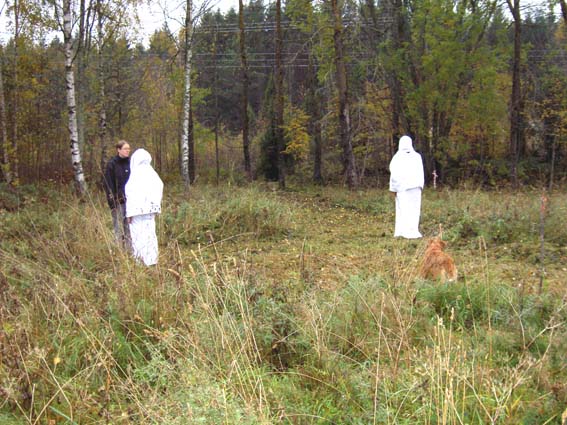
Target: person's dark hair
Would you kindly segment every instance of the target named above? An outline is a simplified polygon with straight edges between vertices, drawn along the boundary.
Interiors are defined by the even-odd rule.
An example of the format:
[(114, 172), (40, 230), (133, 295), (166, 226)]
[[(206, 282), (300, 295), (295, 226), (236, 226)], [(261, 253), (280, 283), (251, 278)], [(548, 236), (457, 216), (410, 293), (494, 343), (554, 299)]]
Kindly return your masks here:
[(122, 149), (125, 144), (129, 144), (128, 142), (124, 140), (121, 140), (117, 142), (115, 146), (117, 150), (118, 149)]

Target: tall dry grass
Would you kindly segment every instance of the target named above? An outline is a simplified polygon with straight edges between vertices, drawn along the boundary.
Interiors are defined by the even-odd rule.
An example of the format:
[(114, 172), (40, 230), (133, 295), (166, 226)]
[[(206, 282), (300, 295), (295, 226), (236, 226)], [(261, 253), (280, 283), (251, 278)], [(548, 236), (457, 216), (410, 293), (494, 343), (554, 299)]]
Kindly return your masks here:
[[(367, 226), (372, 235), (390, 231), (383, 195), (375, 191), (355, 194), (327, 189), (316, 198), (310, 193), (277, 194), (256, 188), (202, 188), (169, 194), (159, 224), (161, 248), (159, 267), (145, 269), (114, 244), (109, 215), (101, 196), (80, 200), (61, 190), (33, 192), (12, 209), (2, 211), (0, 254), (0, 422), (21, 424), (96, 423), (227, 423), (472, 424), (559, 423), (567, 402), (566, 370), (564, 360), (567, 313), (560, 280), (555, 279), (563, 257), (562, 230), (550, 234), (546, 293), (539, 295), (527, 284), (520, 286), (507, 271), (523, 257), (527, 268), (532, 258), (526, 254), (537, 235), (531, 224), (538, 205), (529, 194), (506, 195), (506, 202), (495, 205), (485, 193), (438, 193), (425, 196), (423, 225), (427, 234), (442, 218), (463, 277), (455, 284), (446, 285), (417, 279), (415, 269), (424, 245), (375, 236), (364, 240), (362, 251), (381, 253), (362, 265), (355, 241), (334, 237), (331, 245), (325, 239), (327, 232)], [(490, 236), (496, 225), (505, 236)], [(551, 212), (549, 223), (556, 223), (558, 211)]]

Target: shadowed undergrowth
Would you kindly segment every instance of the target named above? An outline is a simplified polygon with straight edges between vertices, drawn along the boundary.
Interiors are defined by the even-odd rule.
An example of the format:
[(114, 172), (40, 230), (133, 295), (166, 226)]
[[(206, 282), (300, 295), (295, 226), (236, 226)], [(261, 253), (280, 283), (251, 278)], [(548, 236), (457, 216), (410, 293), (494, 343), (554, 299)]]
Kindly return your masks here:
[(354, 193), (328, 188), (282, 193), (265, 192), (260, 188), (226, 188), (194, 187), (190, 193), (170, 191), (158, 224), (161, 248), (159, 267), (143, 268), (114, 246), (108, 210), (99, 196), (83, 201), (59, 190), (27, 188), (13, 208), (0, 210), (0, 351), (0, 422), (9, 424), (118, 423), (340, 424), (491, 423), (558, 424), (567, 406), (565, 271), (567, 228), (560, 225), (567, 203), (564, 195), (554, 195), (546, 221), (544, 293), (539, 294), (539, 199), (537, 193), (431, 192), (424, 193), (422, 229), (427, 236), (436, 234), (440, 222), (461, 276), (455, 284), (444, 284), (418, 279), (416, 271), (425, 241), (392, 240), (393, 214), (389, 195), (376, 191)]

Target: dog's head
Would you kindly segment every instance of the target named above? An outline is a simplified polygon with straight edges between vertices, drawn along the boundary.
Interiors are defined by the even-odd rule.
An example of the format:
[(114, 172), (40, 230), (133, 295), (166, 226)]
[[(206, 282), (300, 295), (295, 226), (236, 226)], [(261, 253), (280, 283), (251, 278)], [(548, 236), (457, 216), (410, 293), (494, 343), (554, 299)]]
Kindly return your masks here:
[(429, 240), (427, 246), (427, 250), (442, 250), (446, 247), (446, 242), (442, 240), (438, 237), (434, 237)]

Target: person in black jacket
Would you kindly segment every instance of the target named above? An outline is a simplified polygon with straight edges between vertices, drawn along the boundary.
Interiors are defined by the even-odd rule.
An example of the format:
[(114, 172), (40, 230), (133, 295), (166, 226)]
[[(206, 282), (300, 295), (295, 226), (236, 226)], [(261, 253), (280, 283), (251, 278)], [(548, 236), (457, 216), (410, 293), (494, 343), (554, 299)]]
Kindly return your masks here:
[(130, 234), (127, 220), (125, 216), (125, 186), (128, 180), (130, 173), (130, 146), (127, 141), (121, 140), (116, 145), (117, 155), (110, 159), (107, 164), (104, 177), (105, 185), (104, 185), (108, 203), (111, 210), (115, 235), (117, 242), (121, 244), (127, 249), (130, 247)]

